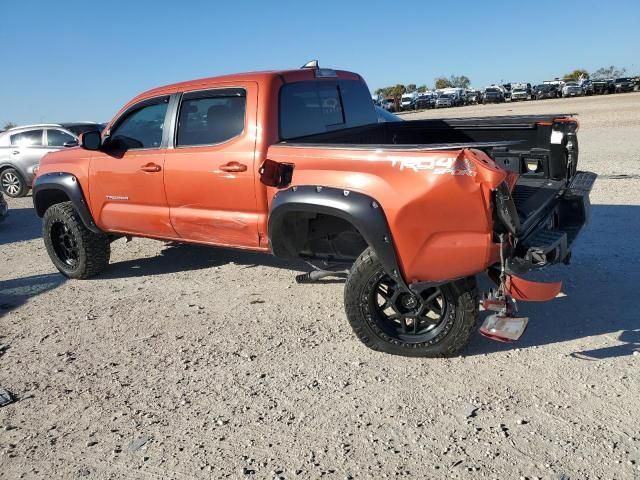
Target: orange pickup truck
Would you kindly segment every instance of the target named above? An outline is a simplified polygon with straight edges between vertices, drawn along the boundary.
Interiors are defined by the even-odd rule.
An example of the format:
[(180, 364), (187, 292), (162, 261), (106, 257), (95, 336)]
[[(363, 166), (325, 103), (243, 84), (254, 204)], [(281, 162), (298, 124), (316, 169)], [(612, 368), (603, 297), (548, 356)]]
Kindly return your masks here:
[[(527, 321), (514, 314), (515, 300), (547, 300), (559, 293), (559, 284), (534, 284), (515, 275), (569, 260), (572, 244), (589, 216), (589, 192), (596, 175), (578, 171), (577, 121), (570, 114), (379, 122), (366, 82), (357, 73), (321, 68), (313, 63), (297, 70), (261, 72), (208, 78), (156, 88), (137, 96), (121, 109), (103, 132), (85, 132), (79, 147), (49, 154), (43, 159), (33, 186), (33, 204), (43, 220), (43, 240), (54, 265), (67, 277), (81, 279), (98, 274), (109, 265), (110, 241), (127, 235), (270, 252), (278, 257), (304, 259), (316, 269), (302, 279), (310, 282), (327, 274), (345, 272), (345, 313), (357, 336), (369, 347), (389, 353), (411, 356), (440, 356), (457, 354), (464, 347), (479, 315), (479, 305), (494, 311), (480, 331), (499, 340), (514, 340), (521, 335)], [(497, 286), (480, 301), (474, 276), (487, 271)]]

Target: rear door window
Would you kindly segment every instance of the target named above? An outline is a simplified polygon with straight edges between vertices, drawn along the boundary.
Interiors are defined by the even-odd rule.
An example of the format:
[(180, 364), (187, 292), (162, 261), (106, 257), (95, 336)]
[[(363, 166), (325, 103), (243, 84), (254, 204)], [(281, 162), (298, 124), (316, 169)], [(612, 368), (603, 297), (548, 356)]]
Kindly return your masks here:
[(11, 135), (10, 140), (11, 145), (21, 147), (26, 147), (41, 146), (44, 144), (42, 142), (43, 132), (42, 128), (37, 130), (31, 130), (18, 133), (14, 135)]
[(371, 96), (365, 84), (359, 81), (351, 80), (342, 80), (334, 81), (321, 80), (290, 83), (283, 86), (280, 92), (280, 136), (283, 140), (320, 133), (338, 129), (347, 128), (377, 123), (377, 117)]
[(246, 104), (246, 93), (244, 89), (238, 88), (221, 89), (186, 93), (183, 96), (178, 117), (178, 122), (176, 138), (176, 147), (183, 147), (220, 144), (240, 135), (244, 131)]

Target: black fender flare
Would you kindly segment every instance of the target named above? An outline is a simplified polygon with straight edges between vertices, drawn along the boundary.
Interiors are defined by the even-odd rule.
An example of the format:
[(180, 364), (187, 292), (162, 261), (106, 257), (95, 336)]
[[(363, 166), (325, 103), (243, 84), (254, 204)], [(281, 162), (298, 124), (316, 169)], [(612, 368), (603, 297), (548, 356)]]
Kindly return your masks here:
[(268, 225), (268, 235), (271, 248), (274, 255), (283, 258), (297, 258), (297, 252), (293, 251), (284, 231), (284, 225), (285, 217), (291, 213), (302, 212), (326, 214), (341, 218), (351, 223), (359, 232), (367, 243), (376, 253), (385, 271), (407, 291), (408, 287), (403, 278), (394, 246), (393, 239), (383, 208), (375, 199), (365, 194), (353, 191), (321, 186), (296, 186), (277, 192), (274, 196), (270, 211)]
[(51, 204), (47, 199), (47, 193), (52, 193), (52, 191), (58, 191), (64, 193), (73, 204), (85, 226), (94, 233), (102, 233), (93, 220), (93, 219), (83, 193), (81, 185), (75, 175), (64, 172), (56, 172), (41, 175), (36, 177), (32, 187), (32, 195), (34, 207), (39, 217), (43, 217), (44, 213)]

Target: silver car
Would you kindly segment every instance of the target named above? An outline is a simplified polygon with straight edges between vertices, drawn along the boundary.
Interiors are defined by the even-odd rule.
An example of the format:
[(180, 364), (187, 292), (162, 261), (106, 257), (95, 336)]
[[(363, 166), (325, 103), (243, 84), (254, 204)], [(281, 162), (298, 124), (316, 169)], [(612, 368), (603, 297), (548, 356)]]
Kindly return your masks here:
[(454, 105), (454, 100), (452, 96), (448, 94), (441, 94), (437, 99), (435, 104), (435, 108), (449, 107), (453, 107)]
[(64, 148), (78, 145), (78, 138), (74, 133), (58, 124), (43, 124), (17, 127), (0, 133), (0, 186), (3, 192), (10, 197), (21, 197), (26, 195), (30, 187), (41, 158), (46, 154)]

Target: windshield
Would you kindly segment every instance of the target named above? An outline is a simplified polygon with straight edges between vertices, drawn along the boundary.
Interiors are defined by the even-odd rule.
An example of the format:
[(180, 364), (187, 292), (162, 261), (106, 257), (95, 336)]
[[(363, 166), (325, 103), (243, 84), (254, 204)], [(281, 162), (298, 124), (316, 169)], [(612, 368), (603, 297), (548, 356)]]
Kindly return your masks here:
[(487, 90), (486, 88), (486, 93), (498, 93), (501, 92), (497, 89), (493, 88), (488, 88)]
[(443, 94), (438, 98), (449, 99), (451, 98), (451, 95), (449, 94)]
[(515, 93), (520, 92), (524, 92), (527, 91), (523, 88), (516, 88), (512, 91)]
[(632, 80), (629, 78), (620, 78), (616, 79), (616, 82), (629, 82)]

